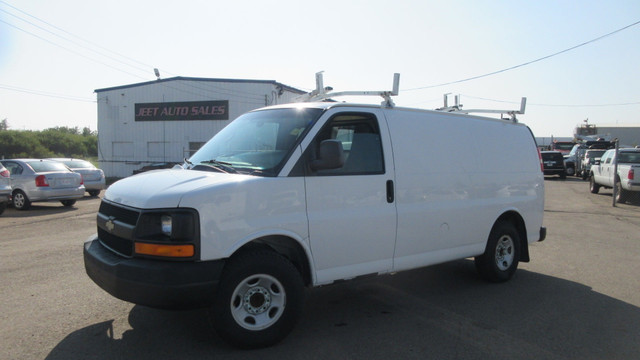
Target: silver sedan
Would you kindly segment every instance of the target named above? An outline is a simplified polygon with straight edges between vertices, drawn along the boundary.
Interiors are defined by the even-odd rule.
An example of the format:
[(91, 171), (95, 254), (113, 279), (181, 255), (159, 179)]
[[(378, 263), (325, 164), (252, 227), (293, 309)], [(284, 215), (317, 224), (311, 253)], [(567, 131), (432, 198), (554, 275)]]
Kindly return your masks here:
[(33, 202), (52, 201), (58, 200), (65, 206), (73, 206), (77, 199), (84, 197), (85, 189), (81, 175), (70, 170), (63, 164), (55, 161), (36, 159), (9, 159), (0, 161), (8, 170), (10, 174), (12, 193), (12, 202), (14, 207), (19, 210), (25, 210), (29, 208)]
[(0, 163), (0, 214), (3, 213), (7, 205), (10, 200), (11, 191), (10, 178), (10, 174), (8, 170)]
[(58, 161), (64, 164), (73, 171), (79, 173), (83, 176), (84, 185), (87, 192), (92, 196), (98, 196), (102, 190), (106, 188), (105, 177), (103, 170), (97, 168), (90, 162), (82, 159), (64, 158), (52, 158), (48, 160)]

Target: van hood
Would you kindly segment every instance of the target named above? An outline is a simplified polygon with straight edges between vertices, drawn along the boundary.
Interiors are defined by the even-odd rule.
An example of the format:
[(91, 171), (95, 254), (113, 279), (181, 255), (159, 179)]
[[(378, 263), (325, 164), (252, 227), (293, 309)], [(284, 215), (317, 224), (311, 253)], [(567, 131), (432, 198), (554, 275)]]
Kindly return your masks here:
[(204, 188), (209, 188), (225, 184), (246, 180), (249, 175), (241, 175), (178, 169), (166, 169), (146, 172), (119, 180), (108, 188), (104, 195), (104, 199), (120, 204), (136, 208), (146, 209), (161, 208), (172, 208), (179, 207), (182, 197), (186, 194)]

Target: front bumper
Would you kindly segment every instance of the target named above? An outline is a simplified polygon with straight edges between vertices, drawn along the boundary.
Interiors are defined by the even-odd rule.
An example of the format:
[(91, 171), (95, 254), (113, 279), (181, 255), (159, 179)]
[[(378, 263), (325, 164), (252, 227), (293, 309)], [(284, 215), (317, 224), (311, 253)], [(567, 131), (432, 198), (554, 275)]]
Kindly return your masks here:
[(116, 298), (137, 304), (162, 309), (189, 309), (207, 307), (211, 305), (224, 265), (224, 260), (197, 262), (178, 262), (131, 258), (126, 258), (115, 254), (101, 244), (97, 237), (93, 236), (84, 243), (84, 255), (85, 269), (88, 275), (97, 285)]

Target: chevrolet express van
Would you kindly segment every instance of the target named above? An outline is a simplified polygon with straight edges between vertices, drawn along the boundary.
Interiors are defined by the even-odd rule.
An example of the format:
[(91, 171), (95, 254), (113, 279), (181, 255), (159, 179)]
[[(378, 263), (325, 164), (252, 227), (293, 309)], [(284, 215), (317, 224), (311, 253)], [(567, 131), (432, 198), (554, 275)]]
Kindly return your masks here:
[(97, 234), (84, 243), (85, 270), (93, 281), (116, 298), (142, 305), (167, 309), (209, 307), (218, 333), (223, 339), (239, 347), (259, 347), (272, 345), (287, 336), (301, 314), (305, 289), (372, 274), (386, 274), (474, 256), (478, 272), (490, 282), (504, 282), (513, 276), (519, 262), (529, 262), (528, 244), (545, 239), (546, 230), (543, 226), (544, 182), (540, 156), (530, 128), (518, 122), (453, 113), (329, 102), (282, 105), (251, 111), (234, 120), (178, 168), (147, 172), (115, 182), (105, 193), (97, 217)]

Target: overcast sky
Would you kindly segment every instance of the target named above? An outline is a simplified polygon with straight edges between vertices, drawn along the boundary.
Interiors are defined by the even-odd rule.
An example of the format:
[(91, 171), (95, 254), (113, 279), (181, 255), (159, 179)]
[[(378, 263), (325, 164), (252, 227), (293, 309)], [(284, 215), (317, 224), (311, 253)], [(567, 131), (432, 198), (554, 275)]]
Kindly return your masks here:
[[(153, 68), (159, 68), (163, 79), (173, 76), (273, 80), (310, 92), (315, 86), (315, 72), (324, 71), (324, 84), (337, 91), (360, 90), (391, 90), (394, 72), (401, 73), (400, 94), (395, 100), (397, 105), (430, 109), (441, 107), (444, 93), (460, 94), (464, 108), (518, 109), (521, 97), (527, 97), (526, 114), (518, 116), (538, 136), (572, 136), (574, 127), (588, 118), (590, 123), (640, 123), (640, 0), (590, 1), (479, 1), (375, 1), (212, 1), (112, 0), (105, 2), (81, 0), (0, 0), (0, 120), (6, 118), (11, 129), (42, 129), (61, 126), (97, 129), (96, 89), (155, 80)], [(379, 103), (381, 99), (373, 98), (359, 101)]]

